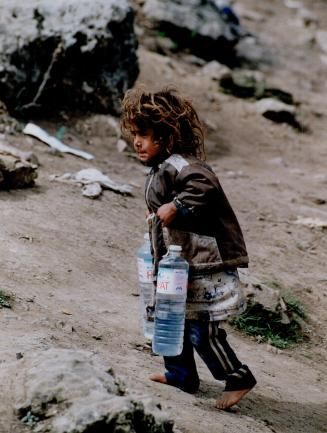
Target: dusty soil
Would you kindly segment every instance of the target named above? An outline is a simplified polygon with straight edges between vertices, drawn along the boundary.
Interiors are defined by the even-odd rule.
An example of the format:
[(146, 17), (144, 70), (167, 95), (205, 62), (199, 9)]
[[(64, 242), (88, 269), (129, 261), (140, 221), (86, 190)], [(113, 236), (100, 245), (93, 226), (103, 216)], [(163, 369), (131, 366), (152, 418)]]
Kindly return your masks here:
[[(68, 131), (63, 141), (93, 153), (96, 157), (91, 163), (70, 155), (61, 157), (53, 153), (43, 144), (21, 134), (6, 137), (8, 142), (24, 150), (33, 150), (40, 160), (39, 177), (34, 188), (0, 193), (2, 221), (0, 251), (1, 288), (16, 295), (13, 309), (0, 309), (1, 386), (0, 433), (20, 433), (27, 430), (12, 414), (14, 371), (17, 365), (16, 355), (50, 347), (83, 348), (96, 352), (111, 364), (130, 389), (157, 397), (175, 422), (176, 430), (185, 433), (319, 433), (327, 431), (327, 342), (326, 338), (327, 320), (327, 250), (326, 231), (295, 224), (297, 217), (312, 217), (327, 221), (326, 185), (315, 176), (326, 173), (327, 141), (327, 66), (319, 59), (322, 53), (313, 40), (316, 26), (300, 27), (295, 9), (287, 8), (281, 0), (259, 2), (244, 0), (241, 4), (262, 14), (263, 19), (256, 21), (244, 19), (243, 24), (257, 35), (274, 60), (263, 68), (267, 81), (272, 85), (292, 93), (298, 104), (299, 117), (311, 132), (302, 134), (287, 126), (273, 123), (252, 110), (253, 102), (221, 94), (216, 82), (197, 74), (199, 67), (191, 64), (185, 55), (172, 55), (171, 59), (148, 50), (141, 44), (139, 51), (141, 73), (138, 82), (157, 88), (167, 83), (174, 83), (192, 99), (207, 127), (207, 158), (217, 173), (243, 227), (251, 261), (250, 273), (263, 282), (284, 288), (302, 302), (308, 312), (310, 341), (295, 348), (273, 354), (267, 347), (237, 332), (227, 325), (230, 341), (241, 360), (249, 365), (257, 377), (258, 385), (238, 406), (235, 412), (221, 412), (214, 408), (215, 398), (222, 392), (223, 384), (216, 382), (198, 358), (201, 387), (197, 395), (189, 395), (173, 388), (150, 382), (149, 373), (164, 371), (161, 358), (152, 355), (146, 347), (139, 327), (135, 252), (146, 229), (144, 217), (143, 188), (145, 170), (130, 153), (117, 153), (115, 138), (107, 136), (105, 117), (91, 116), (83, 120), (90, 128), (83, 134), (73, 118), (58, 122), (40, 123), (54, 133), (63, 123)], [(99, 200), (83, 198), (77, 185), (49, 181), (49, 175), (76, 171), (90, 166), (96, 167), (116, 180), (134, 185), (134, 197), (125, 197), (106, 190)], [(319, 18), (318, 28), (323, 29), (327, 23), (326, 1), (304, 2)], [(242, 175), (232, 177), (229, 171), (243, 171)]]

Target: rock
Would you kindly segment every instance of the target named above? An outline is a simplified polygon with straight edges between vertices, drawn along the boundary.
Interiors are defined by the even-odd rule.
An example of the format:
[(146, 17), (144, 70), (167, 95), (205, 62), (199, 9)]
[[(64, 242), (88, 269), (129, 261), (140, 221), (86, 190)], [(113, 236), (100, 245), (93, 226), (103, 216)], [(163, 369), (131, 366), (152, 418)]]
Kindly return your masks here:
[(219, 80), (219, 84), (224, 93), (231, 94), (237, 97), (244, 98), (254, 98), (258, 99), (269, 98), (275, 98), (287, 104), (293, 104), (293, 98), (291, 94), (280, 89), (272, 88), (267, 86), (263, 75), (260, 71), (240, 71), (236, 72), (225, 73)]
[(239, 268), (238, 271), (241, 282), (245, 285), (246, 290), (245, 291), (248, 298), (253, 300), (261, 305), (266, 309), (271, 311), (275, 311), (280, 299), (280, 291), (272, 288), (267, 285), (263, 283), (258, 279), (252, 275), (250, 275), (247, 269), (243, 269)]
[(153, 22), (154, 26), (163, 32), (173, 40), (181, 48), (188, 48), (194, 54), (202, 58), (210, 60), (217, 59), (225, 62), (233, 56), (233, 47), (239, 42), (241, 30), (236, 22), (228, 18), (223, 12), (223, 8), (220, 8), (214, 1), (206, 0), (179, 0), (178, 2), (171, 0), (146, 0), (143, 10), (147, 18)]
[(312, 24), (318, 24), (318, 18), (316, 14), (310, 10), (305, 8), (302, 8), (298, 10), (298, 15), (302, 22), (303, 22), (304, 26), (309, 26)]
[(24, 2), (17, 0), (2, 0), (0, 6), (0, 92), (9, 112), (22, 115), (36, 112), (42, 115), (64, 109), (76, 109), (86, 111), (118, 114), (120, 110), (120, 101), (125, 90), (133, 85), (139, 71), (136, 53), (137, 42), (133, 27), (134, 12), (126, 0), (95, 0), (91, 2), (84, 0), (60, 0), (53, 2), (46, 0), (31, 0)]
[(67, 433), (81, 433), (95, 431), (109, 431), (115, 433), (127, 433), (136, 431), (158, 433), (172, 433), (173, 423), (160, 409), (160, 405), (150, 398), (127, 395), (122, 382), (116, 379), (111, 368), (90, 352), (64, 349), (50, 349), (43, 351), (37, 351), (31, 354), (25, 354), (23, 359), (19, 361), (15, 386), (15, 407), (17, 416), (26, 422), (31, 419), (31, 424), (38, 432)]
[(184, 54), (183, 59), (185, 61), (193, 65), (200, 66), (200, 67), (205, 66), (207, 62), (203, 59), (199, 57), (195, 56), (191, 54)]
[(39, 162), (37, 157), (33, 152), (27, 151), (22, 151), (14, 147), (1, 142), (1, 138), (0, 141), (0, 154), (9, 154), (16, 157), (31, 163), (31, 164), (39, 166)]
[(209, 62), (202, 67), (198, 72), (197, 75), (201, 75), (206, 76), (212, 80), (220, 81), (222, 78), (231, 72), (230, 68), (214, 60), (210, 62)]
[(271, 353), (276, 354), (282, 354), (282, 351), (276, 347), (273, 346), (269, 343), (267, 343), (266, 346), (266, 350)]
[(235, 54), (237, 59), (240, 66), (247, 65), (253, 68), (257, 68), (261, 65), (271, 65), (274, 63), (274, 59), (273, 55), (267, 48), (267, 46), (263, 45), (260, 40), (256, 37), (252, 35), (248, 35), (240, 40), (235, 49)]
[(104, 138), (111, 137), (115, 137), (119, 138), (121, 134), (118, 120), (116, 118), (109, 115), (98, 114), (94, 114), (86, 118), (78, 119), (75, 125), (76, 131), (81, 134), (85, 137), (99, 137)]
[(257, 112), (264, 116), (264, 117), (277, 123), (286, 123), (298, 130), (305, 132), (307, 128), (299, 123), (295, 116), (295, 107), (291, 105), (276, 100), (272, 98), (267, 98), (259, 100), (255, 105)]
[(96, 182), (84, 186), (82, 190), (82, 195), (89, 198), (94, 199), (98, 198), (102, 193), (102, 188), (100, 184)]
[(16, 119), (7, 114), (7, 112), (2, 113), (2, 107), (0, 104), (0, 134), (3, 135), (16, 135), (20, 133), (22, 129), (22, 124)]
[(29, 187), (34, 185), (34, 182), (37, 177), (37, 166), (26, 161), (18, 157), (8, 153), (9, 154), (2, 153), (0, 150), (0, 189), (11, 189)]

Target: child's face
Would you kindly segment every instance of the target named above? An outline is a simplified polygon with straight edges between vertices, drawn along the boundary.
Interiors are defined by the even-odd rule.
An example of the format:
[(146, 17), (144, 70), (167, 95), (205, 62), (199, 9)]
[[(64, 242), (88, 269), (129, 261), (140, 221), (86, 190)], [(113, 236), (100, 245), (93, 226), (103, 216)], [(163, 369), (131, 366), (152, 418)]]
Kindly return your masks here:
[(162, 150), (159, 144), (153, 140), (153, 135), (150, 131), (142, 132), (135, 130), (132, 132), (133, 136), (133, 145), (136, 152), (140, 161), (146, 165), (150, 165), (158, 160)]

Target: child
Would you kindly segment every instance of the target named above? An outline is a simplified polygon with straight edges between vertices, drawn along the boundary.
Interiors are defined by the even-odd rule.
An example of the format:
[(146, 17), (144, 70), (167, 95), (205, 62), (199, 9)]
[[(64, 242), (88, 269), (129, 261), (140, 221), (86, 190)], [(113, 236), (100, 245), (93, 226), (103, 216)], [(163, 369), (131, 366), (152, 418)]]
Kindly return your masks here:
[(248, 257), (240, 226), (216, 176), (204, 160), (204, 143), (203, 130), (197, 114), (190, 101), (180, 96), (176, 90), (168, 88), (155, 93), (146, 92), (143, 88), (128, 90), (123, 98), (121, 124), (123, 133), (130, 136), (139, 159), (145, 165), (151, 167), (145, 186), (145, 199), (149, 212), (148, 220), (156, 275), (158, 262), (166, 252), (169, 244), (182, 245), (184, 257), (190, 266), (183, 351), (180, 355), (173, 357), (163, 357), (167, 373), (150, 375), (151, 380), (174, 386), (191, 393), (197, 392), (199, 385), (199, 379), (194, 359), (194, 347), (216, 379), (227, 381), (222, 397), (217, 400), (216, 406), (221, 409), (227, 409), (238, 402), (257, 382), (248, 367), (240, 362), (226, 340), (226, 332), (219, 327), (219, 321), (244, 311), (245, 302), (240, 289), (237, 267), (247, 267)]

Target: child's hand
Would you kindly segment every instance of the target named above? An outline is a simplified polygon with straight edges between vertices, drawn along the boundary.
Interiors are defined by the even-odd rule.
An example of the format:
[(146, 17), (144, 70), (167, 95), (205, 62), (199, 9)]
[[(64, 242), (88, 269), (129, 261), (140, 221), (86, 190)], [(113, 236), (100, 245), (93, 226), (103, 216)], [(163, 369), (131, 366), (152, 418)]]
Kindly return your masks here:
[(175, 202), (171, 202), (163, 205), (157, 210), (157, 215), (164, 226), (168, 226), (174, 219), (177, 213), (177, 209), (174, 203)]

